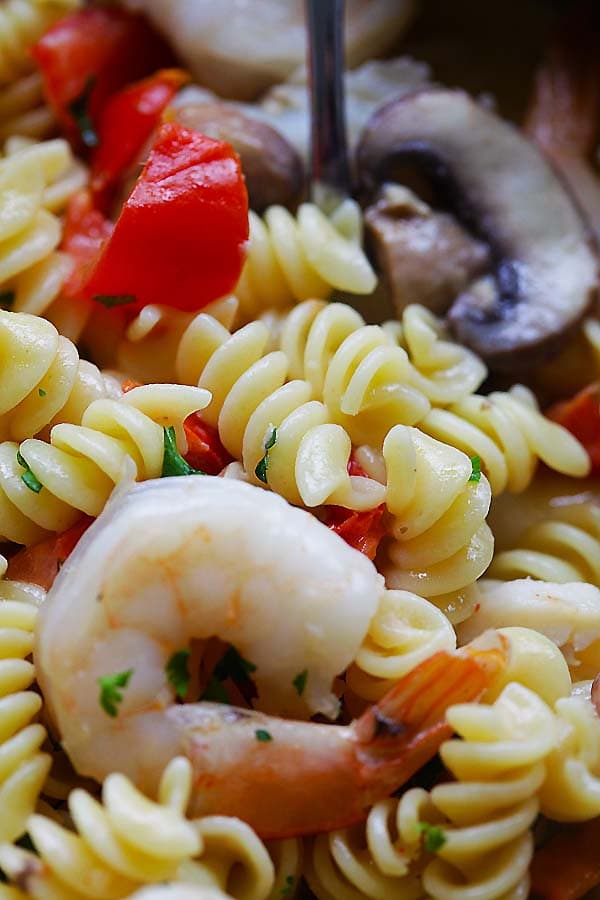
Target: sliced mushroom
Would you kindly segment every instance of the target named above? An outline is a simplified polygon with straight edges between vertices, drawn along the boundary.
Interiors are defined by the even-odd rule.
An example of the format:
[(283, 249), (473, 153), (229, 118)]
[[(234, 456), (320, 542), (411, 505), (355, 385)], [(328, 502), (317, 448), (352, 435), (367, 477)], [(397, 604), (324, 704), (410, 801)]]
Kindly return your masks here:
[(201, 102), (172, 108), (170, 115), (183, 125), (213, 138), (226, 141), (231, 144), (240, 156), (246, 180), (251, 208), (259, 213), (273, 203), (292, 207), (300, 199), (304, 178), (303, 165), (296, 151), (280, 133), (270, 126), (231, 106), (218, 102)]
[(587, 228), (568, 191), (542, 156), (515, 128), (477, 104), (461, 91), (430, 89), (396, 100), (377, 110), (364, 131), (358, 150), (358, 162), (363, 184), (371, 189), (384, 180), (402, 180), (409, 166), (428, 179), (439, 202), (451, 209), (470, 230), (489, 245), (493, 263), (491, 273), (463, 292), (454, 303), (448, 317), (458, 338), (479, 353), (492, 367), (501, 370), (530, 367), (552, 353), (587, 310), (597, 287), (597, 261), (588, 243)]
[(376, 202), (365, 211), (365, 222), (368, 247), (382, 275), (398, 316), (410, 303), (421, 303), (438, 315), (445, 314), (455, 297), (475, 278), (487, 269), (490, 262), (488, 249), (486, 245), (470, 236), (454, 218), (446, 213), (435, 212), (408, 189), (397, 185), (387, 185)]

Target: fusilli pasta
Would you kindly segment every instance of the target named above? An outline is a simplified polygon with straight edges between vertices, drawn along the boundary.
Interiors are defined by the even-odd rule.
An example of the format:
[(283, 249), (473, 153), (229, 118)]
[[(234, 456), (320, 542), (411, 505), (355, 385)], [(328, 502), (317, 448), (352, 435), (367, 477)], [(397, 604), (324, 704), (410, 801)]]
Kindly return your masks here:
[[(197, 385), (211, 392), (212, 400), (201, 416), (208, 424), (217, 427), (223, 445), (234, 458), (242, 461), (247, 479), (258, 485), (265, 483), (292, 503), (314, 506), (332, 503), (355, 509), (367, 509), (381, 504), (386, 490), (373, 480), (348, 475), (347, 469), (351, 448), (350, 438), (341, 426), (332, 423), (328, 409), (323, 403), (311, 399), (311, 387), (307, 381), (295, 380), (286, 383), (288, 364), (287, 356), (280, 350), (265, 354), (270, 332), (261, 322), (251, 323), (233, 334), (211, 316), (200, 315), (194, 323), (196, 362), (202, 371)], [(268, 452), (268, 467), (262, 480), (255, 474), (258, 464), (265, 456), (268, 439), (276, 441)]]
[(573, 696), (558, 700), (555, 707), (558, 723), (558, 745), (547, 759), (547, 775), (540, 794), (542, 812), (550, 818), (560, 821), (579, 821), (600, 816), (600, 718), (588, 697)]
[(528, 868), (533, 852), (533, 841), (529, 830), (539, 811), (538, 794), (545, 777), (545, 760), (556, 744), (556, 722), (551, 709), (531, 691), (515, 682), (507, 686), (493, 705), (462, 704), (449, 708), (447, 718), (459, 737), (444, 743), (440, 749), (441, 758), (457, 782), (437, 785), (430, 793), (431, 803), (449, 822), (444, 827), (445, 841), (424, 871), (423, 882), (427, 895), (438, 900), (462, 900), (465, 895), (483, 900), (528, 895)]
[(14, 135), (36, 138), (47, 137), (54, 130), (56, 123), (54, 115), (44, 101), (42, 79), (40, 73), (32, 72), (21, 77), (8, 86), (0, 89), (0, 143)]
[(376, 276), (362, 249), (362, 215), (357, 204), (348, 198), (329, 218), (313, 203), (302, 203), (295, 217), (283, 207), (273, 206), (267, 209), (263, 218), (250, 212), (250, 235), (247, 259), (235, 292), (240, 302), (242, 318), (247, 321), (266, 309), (287, 307), (296, 302), (313, 298), (327, 299), (334, 288), (357, 294), (370, 294), (376, 286)]
[(60, 422), (79, 423), (85, 410), (92, 401), (115, 394), (113, 383), (105, 378), (92, 363), (79, 359), (77, 351), (71, 341), (60, 335), (51, 323), (36, 316), (0, 310), (0, 375), (2, 382), (2, 395), (0, 401), (0, 438), (19, 441), (38, 434), (48, 426)]
[(472, 462), (464, 453), (423, 433), (418, 429), (397, 425), (390, 431), (383, 444), (384, 471), (377, 464), (382, 459), (369, 448), (360, 448), (356, 457), (370, 475), (386, 481), (386, 505), (393, 518), (390, 526), (391, 540), (387, 547), (383, 571), (389, 587), (412, 591), (433, 601), (456, 622), (468, 617), (474, 601), (470, 588), (487, 567), (493, 553), (493, 536), (485, 521), (491, 498), (489, 483), (483, 474), (477, 481), (473, 480)]
[[(43, 725), (33, 721), (42, 707), (41, 696), (29, 689), (35, 678), (34, 666), (27, 658), (33, 649), (34, 631), (38, 603), (44, 595), (41, 589), (9, 582), (0, 582), (0, 810), (0, 841), (11, 841), (24, 834), (26, 821), (33, 810), (51, 763), (50, 757), (39, 750), (47, 735)], [(6, 561), (0, 556), (0, 575), (6, 571)]]
[(487, 368), (478, 356), (467, 348), (450, 340), (441, 321), (423, 306), (412, 304), (403, 309), (401, 321), (387, 321), (382, 327), (407, 353), (412, 366), (410, 383), (428, 398), (434, 406), (454, 403), (470, 395), (480, 387), (487, 375)]
[[(164, 453), (163, 427), (172, 425), (181, 431), (184, 419), (192, 412), (204, 407), (210, 398), (206, 391), (179, 385), (153, 385), (136, 388), (119, 400), (99, 399), (89, 405), (82, 416), (81, 425), (59, 424), (52, 428), (49, 442), (30, 438), (19, 446), (11, 442), (0, 443), (0, 507), (3, 538), (27, 544), (41, 539), (47, 531), (61, 532), (74, 523), (82, 512), (96, 517), (104, 506), (114, 486), (126, 477), (129, 466), (138, 480), (161, 477)], [(32, 487), (23, 476), (28, 470), (35, 480)]]
[(590, 583), (600, 587), (600, 507), (592, 501), (574, 504), (568, 508), (560, 507), (548, 510), (552, 517), (529, 528), (520, 536), (514, 549), (506, 549), (496, 554), (488, 571), (489, 577), (505, 580), (530, 577), (540, 580), (561, 583), (580, 581)]
[(432, 603), (407, 591), (399, 590), (389, 590), (384, 592), (377, 611), (370, 624), (368, 633), (346, 677), (348, 687), (357, 695), (372, 702), (378, 700), (394, 683), (425, 659), (440, 650), (453, 650), (456, 645), (456, 636), (452, 626), (444, 614)]
[(361, 316), (349, 306), (339, 303), (324, 304), (317, 301), (309, 301), (298, 306), (287, 317), (281, 328), (279, 345), (290, 360), (290, 377), (306, 379), (310, 383), (314, 398), (324, 402), (337, 422), (347, 430), (355, 443), (366, 443), (380, 447), (387, 432), (398, 423), (412, 425), (420, 421), (430, 409), (429, 400), (411, 384), (412, 368), (405, 350), (395, 344), (381, 326), (366, 326)]
[(424, 896), (421, 880), (421, 831), (419, 826), (420, 818), (435, 815), (426, 790), (415, 788), (405, 793), (398, 799), (386, 799), (376, 804), (370, 811), (366, 822), (359, 826), (321, 835), (307, 843), (305, 876), (312, 891), (319, 900), (361, 900), (366, 897), (375, 900), (418, 900)]
[(518, 385), (505, 392), (493, 392), (487, 396), (471, 395), (445, 409), (433, 409), (419, 424), (419, 428), (434, 437), (452, 444), (472, 456), (480, 456), (482, 468), (489, 479), (493, 494), (497, 495), (503, 491), (519, 492), (525, 489), (531, 481), (540, 460), (553, 470), (575, 477), (581, 477), (589, 472), (590, 463), (586, 451), (567, 430), (545, 418), (539, 411), (534, 396), (524, 387)]

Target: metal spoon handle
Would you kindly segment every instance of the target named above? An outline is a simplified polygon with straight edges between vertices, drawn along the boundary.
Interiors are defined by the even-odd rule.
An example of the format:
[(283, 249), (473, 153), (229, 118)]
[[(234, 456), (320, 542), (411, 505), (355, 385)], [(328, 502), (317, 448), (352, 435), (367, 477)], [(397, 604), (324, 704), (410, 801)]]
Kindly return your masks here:
[(309, 53), (309, 76), (311, 107), (311, 190), (313, 200), (324, 207), (350, 194), (351, 183), (346, 134), (344, 95), (344, 47), (343, 34), (344, 0), (305, 0)]

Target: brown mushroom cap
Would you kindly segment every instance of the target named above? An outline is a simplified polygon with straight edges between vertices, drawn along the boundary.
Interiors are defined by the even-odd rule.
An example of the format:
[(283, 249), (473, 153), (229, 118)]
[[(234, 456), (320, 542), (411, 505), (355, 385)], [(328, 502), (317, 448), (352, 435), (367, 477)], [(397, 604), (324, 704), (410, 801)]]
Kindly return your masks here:
[(490, 246), (493, 270), (458, 296), (449, 312), (449, 320), (458, 338), (479, 353), (492, 367), (501, 370), (531, 367), (555, 350), (569, 330), (579, 322), (591, 302), (597, 286), (597, 260), (589, 245), (587, 227), (568, 191), (547, 162), (518, 130), (482, 107), (462, 91), (429, 89), (393, 101), (376, 111), (364, 131), (358, 149), (358, 165), (363, 184), (369, 189), (386, 180), (393, 180), (400, 166), (414, 168), (430, 182), (438, 198), (477, 236)]
[(298, 202), (303, 188), (304, 178), (303, 164), (294, 148), (280, 133), (270, 126), (231, 106), (218, 102), (198, 102), (174, 108), (170, 112), (171, 117), (185, 126), (215, 139), (226, 141), (231, 144), (240, 156), (248, 190), (251, 208), (260, 213), (268, 206), (274, 204), (293, 206)]

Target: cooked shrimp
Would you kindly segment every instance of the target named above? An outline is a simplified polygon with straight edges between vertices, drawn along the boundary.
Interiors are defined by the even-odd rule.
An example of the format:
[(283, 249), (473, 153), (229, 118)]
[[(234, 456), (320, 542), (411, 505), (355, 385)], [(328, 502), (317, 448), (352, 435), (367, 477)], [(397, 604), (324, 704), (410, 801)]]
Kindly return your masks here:
[[(153, 791), (166, 762), (180, 753), (189, 756), (196, 776), (191, 811), (229, 813), (248, 821), (265, 837), (279, 837), (339, 827), (363, 817), (371, 803), (394, 790), (432, 755), (447, 732), (443, 714), (448, 704), (478, 697), (502, 663), (502, 652), (497, 649), (433, 656), (398, 683), (387, 696), (349, 727), (287, 721), (264, 713), (305, 716), (318, 711), (335, 715), (332, 681), (356, 655), (383, 592), (382, 581), (371, 562), (351, 548), (312, 516), (251, 485), (205, 476), (190, 476), (145, 483), (116, 498), (88, 531), (60, 573), (41, 612), (35, 659), (40, 684), (66, 751), (79, 772), (100, 779), (115, 769), (128, 775), (143, 790)], [(216, 637), (232, 645), (253, 665), (260, 712), (204, 702), (177, 704), (166, 673), (173, 654), (188, 649), (192, 640)], [(125, 673), (111, 712), (99, 703), (98, 679)]]

